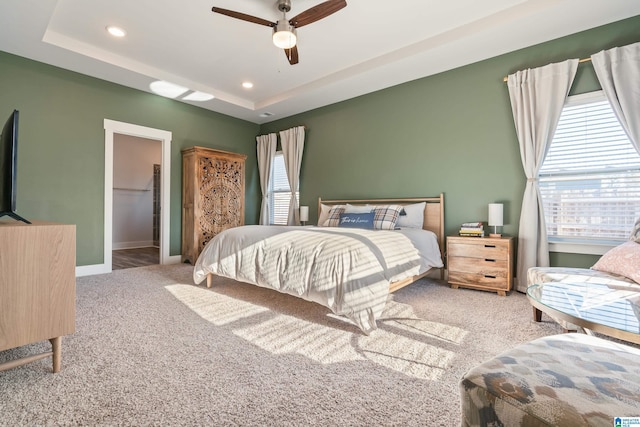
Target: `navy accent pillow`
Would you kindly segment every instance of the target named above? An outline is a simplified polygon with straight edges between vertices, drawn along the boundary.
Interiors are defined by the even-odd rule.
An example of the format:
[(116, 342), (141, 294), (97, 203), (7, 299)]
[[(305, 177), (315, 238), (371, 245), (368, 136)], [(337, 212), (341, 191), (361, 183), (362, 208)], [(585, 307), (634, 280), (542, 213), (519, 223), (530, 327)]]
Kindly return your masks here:
[(374, 229), (374, 224), (375, 212), (370, 212), (366, 213), (344, 213), (340, 214), (338, 227), (342, 227), (353, 228), (357, 228)]

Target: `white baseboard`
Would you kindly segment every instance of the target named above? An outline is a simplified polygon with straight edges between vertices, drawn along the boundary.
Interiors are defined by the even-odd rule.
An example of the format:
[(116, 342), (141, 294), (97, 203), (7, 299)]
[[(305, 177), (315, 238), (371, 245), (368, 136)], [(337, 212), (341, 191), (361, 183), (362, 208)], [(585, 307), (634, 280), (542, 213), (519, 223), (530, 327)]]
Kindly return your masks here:
[(166, 263), (164, 264), (177, 264), (181, 263), (182, 259), (182, 256), (180, 255), (175, 255), (173, 256), (169, 256)]
[(112, 250), (129, 249), (141, 248), (154, 246), (152, 241), (133, 241), (129, 242), (117, 242), (119, 243), (114, 242), (112, 246)]
[[(76, 277), (78, 277), (94, 275), (110, 273), (112, 271), (107, 269), (106, 264), (96, 264), (94, 265), (76, 266), (75, 273)], [(172, 256), (169, 256), (164, 264), (177, 264), (181, 263), (181, 255), (176, 255)]]
[(77, 277), (87, 276), (101, 274), (109, 273), (112, 271), (107, 269), (106, 264), (96, 264), (94, 265), (76, 266), (75, 273)]

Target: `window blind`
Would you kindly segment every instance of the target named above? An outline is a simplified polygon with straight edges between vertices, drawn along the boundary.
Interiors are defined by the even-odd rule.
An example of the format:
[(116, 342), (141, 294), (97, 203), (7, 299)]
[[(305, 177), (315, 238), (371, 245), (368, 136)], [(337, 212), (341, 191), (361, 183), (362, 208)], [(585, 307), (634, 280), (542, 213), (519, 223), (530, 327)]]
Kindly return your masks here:
[(569, 102), (564, 108), (555, 134), (539, 174), (540, 191), (543, 203), (549, 241), (576, 240), (626, 240), (640, 212), (640, 157), (620, 125), (604, 95), (581, 102)]
[[(274, 158), (270, 187), (271, 202), (270, 207), (270, 224), (281, 225), (287, 225), (288, 217), (289, 204), (291, 197), (291, 192), (288, 180), (284, 160), (284, 155), (279, 151)], [(299, 198), (299, 193), (295, 195)]]

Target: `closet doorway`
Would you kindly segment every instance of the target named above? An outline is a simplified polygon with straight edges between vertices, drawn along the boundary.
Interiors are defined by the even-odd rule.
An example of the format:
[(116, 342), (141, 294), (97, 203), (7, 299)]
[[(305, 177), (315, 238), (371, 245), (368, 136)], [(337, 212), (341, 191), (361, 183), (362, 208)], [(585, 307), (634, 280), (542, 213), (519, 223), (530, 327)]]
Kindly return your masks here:
[[(128, 245), (149, 247), (146, 242), (150, 240), (152, 248), (154, 239), (159, 243), (158, 254), (160, 264), (166, 264), (174, 261), (169, 254), (170, 198), (170, 188), (171, 132), (132, 124), (105, 119), (104, 123), (105, 135), (105, 204), (104, 221), (104, 264), (100, 267), (100, 272), (110, 272), (113, 268), (113, 250), (127, 250), (133, 248), (123, 248)], [(145, 185), (146, 181), (142, 179), (123, 184), (114, 169), (115, 145), (122, 136), (133, 146), (137, 146), (143, 139), (159, 146), (160, 160), (152, 160), (150, 164), (149, 183)], [(152, 213), (148, 216), (151, 224), (151, 236), (122, 238), (121, 230), (117, 230), (114, 236), (114, 227), (122, 220), (115, 218), (114, 212), (114, 199), (119, 198), (125, 198), (135, 199), (137, 193), (143, 193), (149, 195), (153, 201), (155, 194), (156, 222)], [(130, 228), (134, 221), (129, 214), (124, 215), (116, 214), (125, 217), (124, 225)], [(153, 236), (153, 227), (155, 221), (157, 235)], [(130, 203), (129, 209), (135, 210), (135, 203)], [(116, 196), (116, 191), (123, 193)], [(159, 175), (158, 168), (153, 165), (159, 165)], [(114, 243), (118, 244), (115, 248)]]
[(113, 157), (113, 205), (112, 270), (160, 264), (160, 228), (160, 184), (162, 151), (161, 142), (157, 140), (121, 134), (114, 134)]

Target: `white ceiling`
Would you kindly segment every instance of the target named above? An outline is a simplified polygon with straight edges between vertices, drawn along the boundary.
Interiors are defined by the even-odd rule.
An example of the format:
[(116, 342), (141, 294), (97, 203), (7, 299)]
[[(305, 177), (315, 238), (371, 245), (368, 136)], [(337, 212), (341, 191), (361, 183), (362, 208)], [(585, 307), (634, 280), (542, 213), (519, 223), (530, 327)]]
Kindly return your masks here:
[[(563, 36), (640, 14), (640, 0), (347, 0), (348, 6), (332, 15), (298, 30), (299, 65), (289, 65), (284, 53), (272, 44), (270, 28), (212, 13), (212, 5), (274, 21), (281, 19), (274, 0), (59, 0), (1, 0), (0, 5), (0, 50), (149, 92), (149, 82), (163, 80), (215, 95), (215, 99), (191, 104), (256, 123), (263, 123), (464, 65)], [(292, 0), (290, 18), (324, 0)], [(118, 25), (128, 32), (124, 39), (114, 39), (104, 29), (109, 25)], [(243, 89), (242, 81), (254, 82), (253, 89)], [(260, 117), (265, 112), (273, 113), (271, 117)]]

